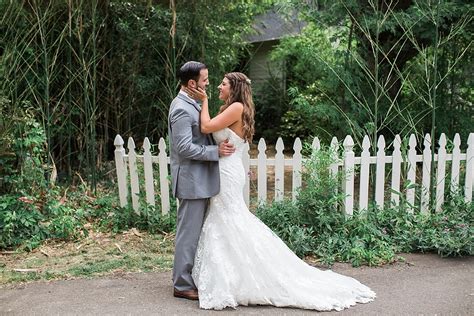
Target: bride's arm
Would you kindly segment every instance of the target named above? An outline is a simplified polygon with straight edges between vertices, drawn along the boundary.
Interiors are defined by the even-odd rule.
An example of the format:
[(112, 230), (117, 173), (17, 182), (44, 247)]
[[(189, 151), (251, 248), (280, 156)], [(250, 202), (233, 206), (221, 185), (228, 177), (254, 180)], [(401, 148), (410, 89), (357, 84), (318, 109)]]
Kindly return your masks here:
[(226, 127), (230, 126), (234, 123), (240, 120), (243, 110), (243, 104), (239, 102), (235, 102), (228, 107), (222, 112), (213, 118), (211, 119), (209, 112), (207, 95), (205, 91), (201, 89), (197, 90), (192, 88), (185, 89), (192, 98), (199, 99), (202, 103), (201, 107), (200, 120), (200, 124), (201, 132), (207, 134), (220, 130)]
[(241, 117), (243, 110), (243, 104), (236, 102), (232, 104), (219, 114), (211, 119), (209, 114), (208, 103), (207, 97), (202, 102), (202, 107), (200, 116), (201, 122), (200, 121), (201, 132), (206, 134), (214, 132), (230, 126), (234, 123), (238, 121)]

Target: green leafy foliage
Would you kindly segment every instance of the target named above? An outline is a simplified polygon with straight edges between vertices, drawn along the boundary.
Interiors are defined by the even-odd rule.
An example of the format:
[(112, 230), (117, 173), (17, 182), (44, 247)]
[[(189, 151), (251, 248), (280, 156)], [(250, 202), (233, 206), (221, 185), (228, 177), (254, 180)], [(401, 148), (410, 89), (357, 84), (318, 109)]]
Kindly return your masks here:
[(45, 216), (39, 212), (33, 204), (22, 201), (20, 195), (2, 195), (0, 198), (0, 248), (16, 247), (27, 241), (33, 248), (48, 235), (48, 231), (44, 222)]
[(382, 134), (388, 141), (396, 134), (406, 135), (413, 133), (421, 135), (430, 132), (432, 139), (437, 139), (442, 131), (450, 138), (457, 132), (466, 137), (470, 130), (474, 113), (472, 105), (473, 95), (471, 69), (473, 55), (473, 4), (469, 1), (390, 1), (368, 2), (339, 0), (335, 1), (281, 1), (280, 5), (297, 11), (308, 24), (301, 34), (283, 39), (274, 54), (275, 60), (286, 63), (288, 96), (291, 105), (281, 122), (281, 129), (288, 138), (312, 136), (316, 135), (323, 139), (351, 134), (358, 143), (366, 133), (372, 137), (372, 146), (375, 147), (377, 137)]
[(24, 247), (30, 250), (40, 245), (43, 240), (50, 238), (65, 240), (74, 240), (87, 235), (87, 230), (83, 229), (86, 222), (86, 218), (80, 209), (77, 210), (69, 206), (56, 202), (57, 197), (52, 195), (45, 196), (45, 200), (52, 199), (53, 202), (49, 202), (45, 204), (41, 200), (31, 197), (10, 194), (3, 196), (0, 200), (0, 248), (11, 248)]
[(288, 110), (288, 99), (284, 93), (283, 93), (280, 81), (276, 78), (269, 78), (261, 88), (257, 88), (253, 92), (255, 107), (255, 129), (256, 133), (254, 139), (264, 138), (266, 142), (276, 142), (278, 136), (285, 136), (281, 129), (281, 121), (283, 117)]
[(441, 212), (430, 214), (413, 213), (413, 209), (403, 201), (399, 207), (386, 206), (383, 210), (371, 205), (367, 210), (357, 211), (351, 216), (344, 215), (338, 207), (345, 196), (336, 190), (341, 176), (330, 174), (329, 167), (334, 160), (331, 151), (321, 149), (309, 159), (305, 166), (304, 178), (306, 184), (300, 191), (296, 202), (287, 201), (274, 203), (270, 205), (261, 205), (257, 210), (258, 217), (281, 237), (298, 256), (315, 255), (324, 263), (331, 264), (336, 261), (351, 262), (355, 267), (363, 264), (372, 265), (380, 265), (395, 260), (395, 254), (401, 252), (435, 251), (444, 256), (464, 256), (473, 254), (474, 218), (474, 203), (465, 202), (459, 193), (447, 198), (448, 203)]
[(87, 235), (87, 230), (83, 229), (86, 222), (85, 214), (81, 208), (74, 208), (70, 206), (61, 204), (54, 199), (46, 204), (43, 210), (47, 215), (49, 219), (47, 227), (51, 238), (56, 238), (64, 240), (74, 240)]
[(20, 108), (14, 109), (11, 102), (4, 98), (0, 98), (0, 141), (2, 144), (2, 148), (0, 152), (0, 194), (14, 192), (32, 195), (42, 193), (47, 187), (46, 177), (49, 171), (45, 168), (46, 152), (45, 132), (35, 118), (33, 109), (25, 104)]
[(170, 233), (175, 231), (176, 225), (176, 212), (174, 207), (167, 215), (161, 214), (161, 210), (159, 208), (144, 204), (138, 212), (131, 207), (127, 207), (123, 208), (117, 207), (111, 212), (109, 211), (106, 217), (99, 219), (99, 225), (105, 229), (110, 229), (115, 232), (123, 231), (132, 228), (136, 228), (153, 233)]
[(60, 192), (57, 187), (55, 190), (50, 190), (46, 196), (28, 197), (17, 194), (8, 194), (0, 197), (0, 249), (19, 248), (32, 249), (38, 247), (45, 239), (56, 239), (68, 241), (81, 239), (88, 236), (90, 229), (102, 231), (110, 231), (117, 233), (133, 228), (152, 233), (168, 234), (175, 232), (176, 222), (176, 205), (172, 205), (171, 210), (168, 214), (162, 216), (160, 207), (142, 206), (138, 213), (130, 207), (123, 208), (118, 205), (117, 196), (102, 190), (99, 196), (89, 196), (87, 191), (78, 188), (71, 192)]
[(450, 201), (441, 212), (430, 215), (423, 218), (419, 232), (416, 239), (417, 245), (421, 250), (427, 250), (436, 251), (442, 256), (460, 256), (473, 254), (474, 240), (474, 202), (468, 203), (464, 201), (461, 194), (451, 195)]
[[(355, 86), (349, 70), (345, 68), (345, 39), (333, 29), (324, 29), (310, 23), (300, 35), (283, 39), (272, 54), (272, 59), (285, 64), (287, 73), (286, 78), (288, 88), (287, 92), (279, 91), (289, 101), (289, 105), (281, 120), (279, 131), (285, 139), (293, 139), (297, 137), (319, 136), (321, 139), (329, 141), (332, 136), (342, 136), (351, 132), (350, 127), (357, 123), (346, 124), (346, 117), (343, 112), (348, 112), (353, 102), (350, 94), (346, 93), (344, 85)], [(339, 106), (345, 110), (340, 111)]]
[(116, 195), (108, 195), (107, 190), (103, 191), (97, 196), (93, 196), (85, 185), (78, 187), (65, 188), (56, 186), (47, 181), (53, 171), (46, 167), (46, 137), (40, 123), (36, 122), (33, 110), (26, 106), (21, 109), (12, 109), (11, 102), (2, 98), (0, 103), (2, 116), (0, 134), (4, 150), (0, 155), (1, 168), (0, 189), (0, 248), (19, 248), (34, 249), (47, 239), (74, 240), (84, 238), (88, 233), (89, 223), (95, 223), (98, 229), (109, 230), (116, 232), (122, 231), (133, 227), (152, 232), (173, 232), (175, 228), (175, 211), (163, 217), (159, 208), (154, 208), (143, 205), (140, 212), (136, 212), (129, 208), (119, 208)]

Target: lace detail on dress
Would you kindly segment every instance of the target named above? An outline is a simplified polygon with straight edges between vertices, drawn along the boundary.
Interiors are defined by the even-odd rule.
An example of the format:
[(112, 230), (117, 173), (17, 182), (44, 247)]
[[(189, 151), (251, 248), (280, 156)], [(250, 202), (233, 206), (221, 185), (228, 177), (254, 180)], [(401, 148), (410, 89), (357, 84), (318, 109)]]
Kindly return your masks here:
[(192, 275), (199, 292), (199, 303), (201, 308), (218, 310), (228, 307), (253, 304), (295, 307), (325, 311), (334, 309), (341, 310), (357, 303), (365, 303), (375, 299), (375, 293), (355, 279), (337, 274), (331, 271), (322, 271), (308, 265), (297, 257), (276, 234), (248, 210), (243, 197), (243, 190), (245, 182), (245, 174), (242, 162), (242, 155), (245, 141), (228, 128), (216, 132), (213, 136), (218, 143), (227, 139), (236, 146), (235, 154), (219, 159), (221, 187), (220, 194), (211, 198), (210, 205), (203, 227), (196, 254)]

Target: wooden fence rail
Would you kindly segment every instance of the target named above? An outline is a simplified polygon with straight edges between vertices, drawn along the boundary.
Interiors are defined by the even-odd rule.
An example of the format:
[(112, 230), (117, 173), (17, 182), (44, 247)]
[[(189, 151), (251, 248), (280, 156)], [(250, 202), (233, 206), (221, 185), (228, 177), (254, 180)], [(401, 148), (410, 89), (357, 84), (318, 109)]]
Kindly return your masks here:
[[(393, 142), (391, 155), (386, 154), (387, 149), (384, 136), (378, 138), (376, 156), (371, 156), (370, 140), (368, 136), (363, 138), (361, 155), (356, 157), (354, 151), (354, 142), (350, 135), (343, 140), (343, 153), (338, 153), (339, 143), (337, 139), (333, 138), (330, 146), (338, 155), (330, 168), (333, 173), (343, 170), (346, 174), (341, 189), (345, 193), (344, 208), (346, 214), (352, 214), (355, 207), (359, 209), (367, 209), (369, 200), (370, 165), (375, 165), (375, 189), (373, 201), (382, 209), (388, 200), (397, 206), (400, 202), (400, 195), (404, 195), (408, 203), (415, 205), (415, 194), (417, 189), (420, 197), (419, 208), (421, 212), (428, 212), (431, 192), (435, 194), (435, 208), (438, 212), (443, 206), (447, 183), (450, 191), (457, 191), (463, 187), (465, 201), (472, 201), (474, 182), (474, 133), (470, 133), (467, 142), (467, 151), (461, 154), (461, 139), (457, 133), (453, 140), (451, 153), (447, 152), (447, 137), (442, 133), (438, 143), (438, 151), (434, 156), (436, 175), (435, 188), (431, 189), (431, 167), (432, 159), (430, 134), (424, 137), (422, 154), (416, 153), (417, 141), (415, 135), (411, 135), (408, 142), (408, 150), (403, 152), (401, 138), (397, 135)], [(126, 206), (130, 195), (133, 208), (139, 210), (141, 189), (145, 191), (145, 200), (147, 204), (154, 205), (158, 195), (162, 212), (167, 213), (170, 208), (168, 158), (164, 138), (159, 139), (158, 155), (152, 155), (150, 142), (146, 137), (143, 143), (143, 155), (137, 155), (134, 140), (129, 137), (127, 145), (128, 155), (124, 148), (124, 142), (121, 136), (117, 135), (114, 142), (115, 148), (115, 158), (120, 204)], [(257, 180), (257, 201), (267, 203), (267, 180), (270, 168), (274, 170), (274, 200), (279, 201), (284, 199), (285, 166), (292, 171), (291, 198), (296, 200), (298, 190), (302, 184), (301, 172), (304, 161), (301, 141), (298, 137), (293, 144), (294, 153), (292, 157), (285, 157), (283, 153), (284, 145), (280, 137), (276, 144), (276, 153), (273, 159), (266, 156), (267, 146), (264, 139), (259, 140), (257, 158), (249, 158), (248, 149), (244, 151), (243, 160), (246, 172), (256, 168)], [(250, 177), (248, 177), (243, 195), (248, 205), (250, 200)], [(320, 150), (320, 140), (314, 137), (312, 144), (313, 150)], [(402, 182), (416, 185), (407, 186), (406, 190), (401, 189)], [(143, 169), (144, 181), (140, 182), (139, 170)], [(391, 173), (390, 184), (386, 175), (387, 168)], [(158, 164), (158, 171), (154, 172), (153, 164)], [(159, 195), (155, 194), (155, 187), (159, 187)], [(142, 164), (143, 168), (138, 168), (138, 163)], [(417, 177), (421, 172), (421, 182)], [(354, 187), (358, 178), (358, 188)], [(462, 175), (465, 183), (460, 182)], [(155, 182), (155, 173), (159, 180)], [(450, 169), (446, 169), (450, 161)]]

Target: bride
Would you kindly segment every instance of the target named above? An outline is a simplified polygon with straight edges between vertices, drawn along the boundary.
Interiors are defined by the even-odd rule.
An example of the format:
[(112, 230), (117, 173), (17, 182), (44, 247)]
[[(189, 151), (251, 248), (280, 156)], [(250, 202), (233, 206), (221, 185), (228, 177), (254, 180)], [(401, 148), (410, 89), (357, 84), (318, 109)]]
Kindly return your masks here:
[(208, 212), (202, 230), (195, 259), (192, 275), (199, 292), (199, 303), (201, 308), (218, 310), (239, 305), (271, 305), (281, 307), (295, 307), (322, 311), (333, 310), (341, 310), (357, 303), (365, 303), (375, 299), (375, 293), (355, 279), (338, 274), (329, 270), (323, 271), (308, 265), (297, 257), (268, 227), (249, 211), (244, 201), (243, 192), (246, 176), (242, 161), (242, 154), (245, 142), (250, 142), (254, 133), (254, 105), (252, 99), (250, 80), (243, 73), (233, 72), (225, 75), (219, 87), (219, 98), (225, 102), (218, 115), (211, 119), (209, 112), (206, 92), (200, 88), (186, 90), (190, 96), (202, 102), (202, 108), (200, 116), (201, 132), (212, 133), (217, 143), (227, 141), (233, 144), (236, 150), (233, 155), (220, 158), (219, 162), (221, 190), (219, 194), (211, 198)]

